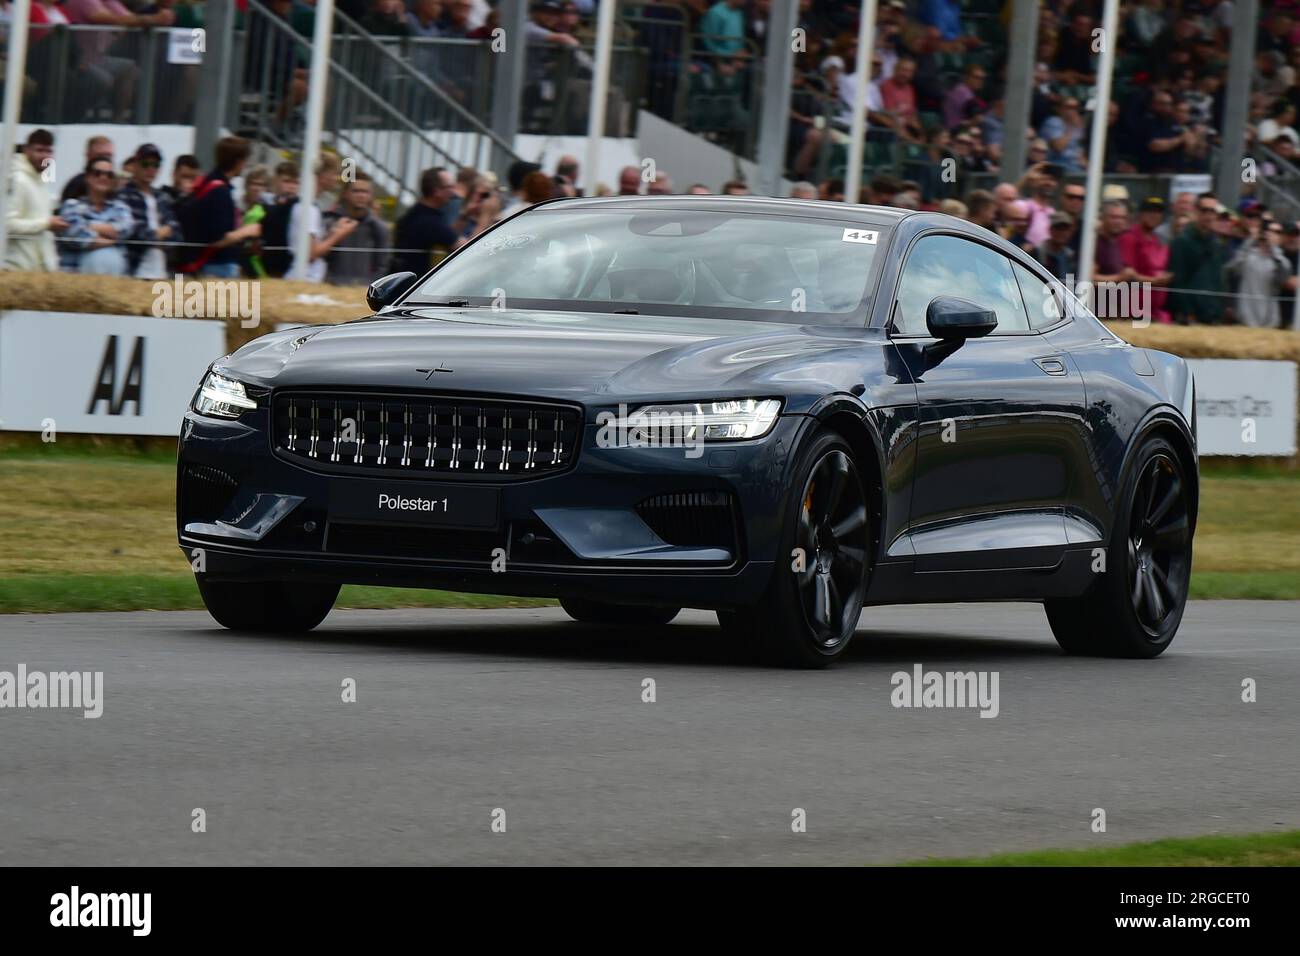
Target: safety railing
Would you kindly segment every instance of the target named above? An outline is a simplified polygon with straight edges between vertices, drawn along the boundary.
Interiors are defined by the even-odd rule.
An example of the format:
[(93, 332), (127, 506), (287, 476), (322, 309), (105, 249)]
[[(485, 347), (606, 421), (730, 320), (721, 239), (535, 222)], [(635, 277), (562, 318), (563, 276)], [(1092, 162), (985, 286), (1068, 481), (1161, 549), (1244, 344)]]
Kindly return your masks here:
[[(491, 157), (486, 166), (503, 176), (511, 162), (519, 159), (511, 147), (478, 117), (487, 115), (492, 76), (490, 47), (486, 41), (397, 40), (372, 34), (341, 12), (336, 13), (335, 35), (337, 49), (332, 51), (333, 62), (364, 86), (375, 91), (414, 124), (437, 149), (450, 156), (469, 154)], [(437, 72), (426, 75), (423, 68), (432, 55)], [(411, 58), (412, 49), (423, 54), (420, 58)], [(447, 61), (439, 68), (436, 59)]]
[(1300, 221), (1300, 168), (1271, 149), (1262, 145), (1258, 145), (1250, 151), (1256, 155), (1255, 184), (1256, 196), (1280, 218)]
[(26, 67), (26, 78), (21, 115), (23, 122), (50, 125), (81, 123), (192, 124), (203, 52), (191, 29), (155, 27), (131, 28), (81, 24), (49, 26), (33, 25), (29, 34)]
[[(425, 78), (416, 75), (402, 61), (344, 24), (340, 37), (345, 55), (352, 48), (351, 65), (371, 72), (360, 77), (332, 55), (329, 67), (329, 91), (324, 126), (326, 143), (374, 177), (378, 187), (406, 205), (417, 200), (419, 171), (432, 165), (458, 166), (469, 165), (502, 173), (518, 157), (476, 119)], [(232, 71), (231, 126), (245, 135), (290, 150), (301, 147), (305, 121), (307, 41), (290, 26), (255, 0), (250, 0), (245, 29), (236, 33), (237, 52)], [(355, 51), (367, 48), (366, 60)]]

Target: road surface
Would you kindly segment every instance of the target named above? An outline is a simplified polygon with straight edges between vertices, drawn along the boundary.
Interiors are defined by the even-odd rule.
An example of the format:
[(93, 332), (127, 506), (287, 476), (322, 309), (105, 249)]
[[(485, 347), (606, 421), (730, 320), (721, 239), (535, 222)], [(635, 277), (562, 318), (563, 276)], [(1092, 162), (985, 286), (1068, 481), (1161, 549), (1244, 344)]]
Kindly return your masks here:
[[(559, 609), (336, 611), (311, 636), (261, 639), (222, 631), (203, 612), (0, 616), (0, 671), (103, 671), (103, 715), (89, 720), (78, 710), (0, 708), (0, 864), (860, 864), (1051, 847), (1090, 847), (1175, 835), (1300, 828), (1300, 602), (1192, 602), (1172, 648), (1154, 662), (1063, 658), (1036, 605), (962, 605), (867, 609), (847, 661), (826, 672), (795, 672), (756, 667), (725, 642), (709, 614), (686, 611), (669, 627), (637, 634), (572, 625)], [(997, 673), (998, 716), (983, 719), (975, 708), (894, 708), (892, 674), (928, 670)], [(1092, 832), (1095, 807), (1106, 812), (1106, 833)], [(1241, 700), (1246, 678), (1256, 681), (1256, 703)], [(343, 701), (346, 680), (355, 680), (356, 702)], [(206, 832), (193, 831), (196, 808), (203, 810)], [(807, 832), (793, 832), (801, 809)]]

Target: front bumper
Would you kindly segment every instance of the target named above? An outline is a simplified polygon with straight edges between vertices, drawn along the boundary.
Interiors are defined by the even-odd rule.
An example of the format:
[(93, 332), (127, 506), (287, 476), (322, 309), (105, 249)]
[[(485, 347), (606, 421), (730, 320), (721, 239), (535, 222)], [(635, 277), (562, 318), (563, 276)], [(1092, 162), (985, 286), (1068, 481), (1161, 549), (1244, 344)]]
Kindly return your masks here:
[[(397, 492), (456, 483), (444, 476), (346, 476), (325, 473), (279, 457), (272, 450), (266, 409), (261, 408), (233, 422), (186, 413), (178, 450), (177, 516), (179, 544), (198, 570), (222, 580), (305, 580), (441, 589), (523, 596), (576, 597), (617, 602), (727, 608), (755, 602), (767, 586), (775, 563), (794, 450), (812, 420), (802, 415), (783, 416), (762, 440), (706, 444), (698, 458), (674, 448), (600, 448), (596, 442), (597, 425), (584, 425), (582, 447), (572, 468), (554, 475), (473, 483), (477, 487), (499, 489), (499, 522), (495, 528), (431, 528), (394, 520), (358, 525), (354, 515), (341, 516), (331, 503), (339, 499), (336, 483), (381, 483)], [(707, 500), (712, 520), (724, 499), (733, 522), (729, 540), (694, 540), (690, 531), (710, 522), (696, 521), (690, 508)], [(678, 502), (686, 511), (665, 516)], [(196, 494), (196, 473), (206, 482)], [(685, 543), (668, 539), (685, 533)]]

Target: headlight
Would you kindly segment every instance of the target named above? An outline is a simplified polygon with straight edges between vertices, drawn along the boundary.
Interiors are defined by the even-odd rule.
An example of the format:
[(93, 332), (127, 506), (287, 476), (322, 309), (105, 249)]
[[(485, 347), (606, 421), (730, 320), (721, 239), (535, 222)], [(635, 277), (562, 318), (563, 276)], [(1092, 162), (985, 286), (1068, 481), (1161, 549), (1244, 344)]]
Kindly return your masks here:
[(203, 380), (193, 406), (195, 412), (204, 415), (231, 419), (239, 417), (243, 412), (257, 407), (256, 401), (248, 397), (244, 385), (215, 371), (209, 371)]
[(778, 399), (737, 399), (708, 402), (650, 405), (637, 408), (625, 420), (625, 425), (632, 433), (644, 429), (653, 434), (669, 429), (688, 441), (717, 441), (751, 439), (762, 437), (770, 431), (780, 412), (783, 403)]

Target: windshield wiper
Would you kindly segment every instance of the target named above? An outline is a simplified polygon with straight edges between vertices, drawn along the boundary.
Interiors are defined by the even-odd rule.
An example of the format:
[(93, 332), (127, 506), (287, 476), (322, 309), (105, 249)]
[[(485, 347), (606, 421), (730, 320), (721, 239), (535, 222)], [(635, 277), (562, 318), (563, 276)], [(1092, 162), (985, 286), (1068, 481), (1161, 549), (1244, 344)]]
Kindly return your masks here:
[(617, 314), (638, 315), (640, 310), (630, 308), (626, 309), (614, 310), (613, 314)]
[(421, 303), (427, 305), (449, 307), (463, 307), (471, 305), (469, 299), (450, 299), (444, 302)]

